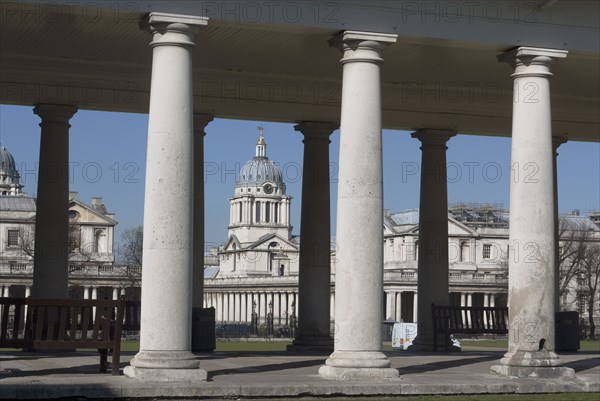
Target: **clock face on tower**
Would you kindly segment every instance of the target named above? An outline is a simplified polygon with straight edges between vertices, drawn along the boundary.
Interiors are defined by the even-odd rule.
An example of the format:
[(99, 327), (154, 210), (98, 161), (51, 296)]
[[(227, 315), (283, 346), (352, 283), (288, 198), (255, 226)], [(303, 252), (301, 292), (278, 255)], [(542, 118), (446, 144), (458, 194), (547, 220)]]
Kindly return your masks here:
[(263, 187), (263, 189), (264, 193), (269, 194), (273, 193), (273, 189), (274, 189), (272, 185), (270, 184), (265, 184)]

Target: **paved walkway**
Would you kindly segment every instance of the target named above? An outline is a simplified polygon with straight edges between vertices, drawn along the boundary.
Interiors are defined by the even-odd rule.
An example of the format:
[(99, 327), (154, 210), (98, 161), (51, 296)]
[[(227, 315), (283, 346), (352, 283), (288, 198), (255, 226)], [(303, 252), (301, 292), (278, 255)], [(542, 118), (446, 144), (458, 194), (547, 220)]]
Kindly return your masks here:
[[(209, 382), (195, 383), (144, 383), (121, 376), (97, 373), (99, 359), (96, 352), (67, 353), (54, 353), (0, 352), (0, 399), (41, 399), (75, 397), (99, 398), (138, 397), (282, 397), (332, 395), (381, 395), (495, 393), (600, 392), (600, 354), (584, 352), (560, 356), (566, 365), (576, 370), (576, 380), (527, 379), (505, 378), (489, 373), (490, 366), (497, 363), (504, 352), (483, 350), (446, 354), (398, 352), (388, 353), (393, 367), (399, 370), (401, 378), (387, 381), (329, 381), (318, 377), (317, 370), (328, 355), (308, 355), (279, 352), (240, 352), (218, 353), (200, 356), (202, 367), (208, 371)], [(123, 368), (135, 353), (127, 353), (121, 357)]]

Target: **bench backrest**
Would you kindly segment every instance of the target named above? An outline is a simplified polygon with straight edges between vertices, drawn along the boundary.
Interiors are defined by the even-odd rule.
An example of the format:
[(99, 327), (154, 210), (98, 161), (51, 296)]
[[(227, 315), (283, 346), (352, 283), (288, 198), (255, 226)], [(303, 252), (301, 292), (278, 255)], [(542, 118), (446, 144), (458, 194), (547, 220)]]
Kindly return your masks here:
[(456, 332), (508, 333), (508, 307), (502, 307), (459, 306), (439, 306), (432, 303), (432, 314), (434, 325), (434, 329), (443, 330), (448, 330)]
[(42, 349), (87, 348), (112, 348), (116, 338), (120, 340), (122, 327), (125, 300), (84, 300), (62, 299), (0, 298), (0, 306), (2, 310), (0, 317), (0, 344), (5, 347), (34, 347)]

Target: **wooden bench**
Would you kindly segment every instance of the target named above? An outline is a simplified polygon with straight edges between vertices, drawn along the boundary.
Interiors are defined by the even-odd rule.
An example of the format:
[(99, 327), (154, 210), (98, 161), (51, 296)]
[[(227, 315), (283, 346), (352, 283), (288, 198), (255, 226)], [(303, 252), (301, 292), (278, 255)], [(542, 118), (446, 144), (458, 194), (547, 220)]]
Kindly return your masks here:
[(0, 298), (0, 306), (2, 310), (0, 317), (0, 347), (51, 350), (73, 350), (79, 348), (97, 348), (100, 354), (100, 372), (105, 373), (107, 369), (107, 358), (108, 350), (112, 350), (112, 375), (119, 375), (121, 333), (124, 315), (125, 300), (85, 300), (63, 299)]
[(438, 335), (443, 336), (444, 344), (446, 352), (450, 350), (450, 334), (508, 334), (508, 307), (502, 307), (451, 306), (441, 306), (432, 304), (433, 332), (433, 337), (434, 351), (436, 351), (438, 346)]

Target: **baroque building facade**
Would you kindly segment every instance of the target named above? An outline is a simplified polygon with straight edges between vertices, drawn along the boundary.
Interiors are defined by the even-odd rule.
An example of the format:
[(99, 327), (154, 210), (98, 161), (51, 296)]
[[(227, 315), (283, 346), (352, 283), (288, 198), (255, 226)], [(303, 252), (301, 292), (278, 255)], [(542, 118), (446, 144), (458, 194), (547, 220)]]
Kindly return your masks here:
[[(298, 294), (300, 237), (293, 234), (290, 216), (292, 197), (286, 193), (286, 186), (277, 164), (267, 157), (267, 144), (261, 132), (254, 156), (241, 167), (230, 203), (230, 219), (227, 239), (219, 249), (204, 257), (205, 292), (204, 307), (214, 307), (217, 322), (250, 322), (254, 311), (262, 325), (272, 314), (274, 326), (288, 326), (292, 315), (299, 316)], [(500, 204), (462, 204), (450, 205), (448, 212), (448, 247), (450, 304), (466, 306), (507, 306), (509, 231), (509, 213)], [(70, 192), (69, 200), (69, 296), (77, 298), (116, 298), (121, 295), (140, 300), (141, 268), (137, 266), (123, 266), (115, 263), (114, 228), (117, 223), (113, 214), (109, 213), (101, 198), (92, 198), (90, 205), (81, 201), (75, 192)], [(24, 194), (14, 158), (6, 148), (0, 147), (0, 258), (0, 296), (26, 297), (30, 295), (33, 276), (34, 231), (37, 200)], [(417, 322), (417, 304), (419, 224), (419, 208), (393, 212), (385, 209), (383, 219), (384, 265), (384, 287), (383, 300), (384, 316), (387, 321)], [(579, 238), (591, 243), (600, 243), (599, 221), (592, 212), (588, 218), (575, 211), (560, 217), (561, 233), (560, 254), (574, 253)], [(600, 300), (587, 298), (582, 275), (577, 275), (567, 283), (561, 283), (560, 310), (576, 310), (584, 317), (590, 302), (594, 303), (596, 322), (600, 311)], [(331, 255), (331, 276), (330, 318), (333, 323), (335, 302), (334, 286), (337, 261), (335, 242), (332, 238)], [(568, 256), (560, 258), (567, 265)]]
[[(89, 204), (79, 199), (76, 192), (69, 192), (69, 242), (68, 247), (69, 293), (70, 297), (98, 299), (109, 298), (116, 299), (119, 295), (128, 293), (131, 297), (139, 296), (139, 278), (141, 274), (140, 268), (127, 267), (115, 265), (114, 228), (117, 223), (114, 213), (109, 213), (101, 197), (94, 197)], [(0, 295), (7, 297), (30, 297), (33, 275), (35, 240), (35, 226), (37, 199), (23, 192), (17, 165), (11, 153), (4, 147), (0, 147), (0, 216)], [(51, 258), (52, 249), (48, 249), (48, 257)]]

